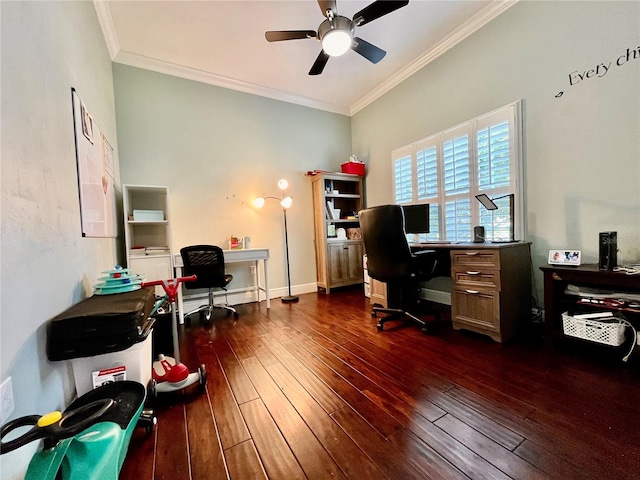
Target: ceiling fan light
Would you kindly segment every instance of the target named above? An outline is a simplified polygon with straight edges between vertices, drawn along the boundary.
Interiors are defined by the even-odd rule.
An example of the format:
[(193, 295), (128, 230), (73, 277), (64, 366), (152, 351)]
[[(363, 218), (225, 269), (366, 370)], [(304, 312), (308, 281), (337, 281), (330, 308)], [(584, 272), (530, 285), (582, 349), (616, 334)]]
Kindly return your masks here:
[(326, 54), (333, 56), (340, 56), (347, 52), (351, 46), (352, 38), (348, 31), (340, 29), (335, 29), (327, 32), (322, 39), (322, 47)]

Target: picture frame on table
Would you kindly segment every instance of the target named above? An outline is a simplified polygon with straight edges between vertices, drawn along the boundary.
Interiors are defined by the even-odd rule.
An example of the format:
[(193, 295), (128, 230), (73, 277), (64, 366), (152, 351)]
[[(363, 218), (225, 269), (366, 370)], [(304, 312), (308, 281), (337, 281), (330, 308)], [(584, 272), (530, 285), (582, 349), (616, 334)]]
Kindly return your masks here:
[(549, 250), (548, 263), (554, 265), (579, 266), (581, 263), (581, 251), (577, 250), (569, 250), (565, 249), (563, 250)]

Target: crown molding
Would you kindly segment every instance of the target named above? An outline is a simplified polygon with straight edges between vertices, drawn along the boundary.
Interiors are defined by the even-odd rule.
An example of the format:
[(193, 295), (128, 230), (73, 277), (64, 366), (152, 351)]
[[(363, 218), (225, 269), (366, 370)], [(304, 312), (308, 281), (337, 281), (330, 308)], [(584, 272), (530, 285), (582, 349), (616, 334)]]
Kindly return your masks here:
[(406, 79), (471, 35), (519, 1), (519, 0), (498, 0), (493, 2), (450, 34), (441, 42), (426, 52), (413, 62), (370, 92), (355, 103), (349, 109), (349, 116), (353, 115), (361, 110), (376, 100)]
[(472, 18), (463, 24), (441, 42), (422, 55), (409, 65), (387, 80), (349, 107), (324, 102), (255, 84), (221, 76), (121, 50), (107, 1), (93, 0), (94, 5), (107, 47), (113, 62), (131, 66), (234, 90), (321, 110), (348, 116), (352, 116), (376, 100), (406, 79), (478, 30), (519, 1), (520, 0), (495, 0)]
[(110, 57), (113, 61), (119, 50), (119, 44), (115, 28), (107, 1), (93, 0), (93, 4), (101, 27), (106, 44), (109, 51)]
[(313, 99), (266, 87), (213, 74), (199, 70), (120, 50), (113, 60), (114, 62), (199, 82), (273, 99), (296, 104), (307, 107), (349, 116), (349, 111), (347, 107), (337, 105), (326, 102), (321, 102)]

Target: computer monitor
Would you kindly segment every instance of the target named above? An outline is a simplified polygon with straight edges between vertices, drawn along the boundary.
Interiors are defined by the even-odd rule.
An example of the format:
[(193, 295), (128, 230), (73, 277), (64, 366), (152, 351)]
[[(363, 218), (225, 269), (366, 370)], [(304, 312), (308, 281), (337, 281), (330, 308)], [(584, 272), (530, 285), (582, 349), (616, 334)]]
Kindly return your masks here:
[(429, 233), (429, 204), (419, 204), (415, 205), (402, 205), (405, 219), (405, 234), (425, 234)]

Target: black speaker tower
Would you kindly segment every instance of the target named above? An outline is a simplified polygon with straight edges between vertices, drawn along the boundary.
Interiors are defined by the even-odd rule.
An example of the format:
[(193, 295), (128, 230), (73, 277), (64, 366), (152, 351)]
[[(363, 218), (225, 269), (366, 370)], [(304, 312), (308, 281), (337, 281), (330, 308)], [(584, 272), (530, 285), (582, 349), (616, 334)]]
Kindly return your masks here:
[(599, 268), (603, 270), (613, 270), (617, 265), (617, 232), (599, 232)]

